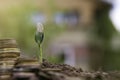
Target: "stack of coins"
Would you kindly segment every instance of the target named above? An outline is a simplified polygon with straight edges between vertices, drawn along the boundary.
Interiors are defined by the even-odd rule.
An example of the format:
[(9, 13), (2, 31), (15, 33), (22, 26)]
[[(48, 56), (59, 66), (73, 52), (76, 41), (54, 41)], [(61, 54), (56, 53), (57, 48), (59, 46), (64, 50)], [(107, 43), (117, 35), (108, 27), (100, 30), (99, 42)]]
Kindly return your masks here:
[(14, 69), (13, 70), (13, 80), (38, 80), (36, 74), (37, 76), (37, 74), (39, 71), (40, 64), (39, 64), (38, 60), (34, 59), (30, 59), (20, 58), (17, 60), (17, 62)]
[(12, 80), (12, 72), (6, 69), (0, 69), (0, 80)]
[(24, 68), (20, 67), (22, 68), (14, 68), (13, 71), (12, 80), (38, 80), (36, 75), (33, 71), (32, 73), (30, 68), (28, 69), (29, 68)]
[(20, 51), (18, 47), (17, 46), (16, 40), (12, 39), (0, 39), (0, 69), (12, 69), (13, 68), (16, 61), (19, 57), (20, 55)]
[(17, 61), (16, 65), (14, 66), (17, 67), (30, 68), (39, 68), (40, 66), (40, 64), (37, 59), (31, 59), (19, 58)]

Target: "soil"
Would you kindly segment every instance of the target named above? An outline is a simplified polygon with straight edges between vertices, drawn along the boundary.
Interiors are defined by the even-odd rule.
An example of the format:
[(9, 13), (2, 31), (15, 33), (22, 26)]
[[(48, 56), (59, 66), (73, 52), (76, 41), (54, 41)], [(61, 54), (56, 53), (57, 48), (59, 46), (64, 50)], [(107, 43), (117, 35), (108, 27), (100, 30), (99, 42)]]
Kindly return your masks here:
[(39, 79), (42, 78), (41, 80), (66, 80), (66, 76), (69, 77), (80, 77), (80, 75), (78, 75), (82, 72), (83, 72), (81, 68), (78, 69), (69, 65), (65, 64), (54, 64), (49, 62), (45, 60), (43, 60), (43, 62), (40, 67)]
[[(105, 72), (104, 72), (101, 70), (90, 72), (83, 71), (81, 68), (76, 68), (66, 64), (54, 64), (49, 62), (45, 60), (43, 60), (43, 62), (40, 67), (39, 79), (42, 80), (120, 80), (120, 76), (119, 78), (120, 74), (119, 71)], [(43, 79), (40, 79), (41, 78)]]
[[(90, 72), (82, 72), (84, 71), (80, 68), (76, 68), (66, 64), (54, 64), (49, 62), (45, 60), (43, 60), (43, 62), (40, 67), (39, 79), (42, 78), (41, 80), (83, 80), (84, 77), (84, 80), (92, 80), (94, 78), (100, 78), (100, 80), (102, 80), (102, 75), (103, 73), (98, 72), (93, 74), (92, 72), (88, 73)], [(68, 77), (69, 77), (69, 79), (65, 78)]]
[[(20, 67), (20, 65), (16, 67), (15, 66), (12, 72), (12, 76), (11, 79), (9, 78), (11, 80), (120, 80), (120, 73), (118, 72), (104, 72), (100, 70), (98, 71), (92, 72), (88, 72), (84, 71), (80, 68), (76, 68), (66, 64), (59, 64), (51, 63), (47, 61), (44, 59), (42, 64), (40, 64), (39, 68), (37, 64), (36, 68), (35, 65), (30, 66), (30, 62), (28, 66), (25, 65)], [(6, 79), (1, 79), (0, 77), (0, 80), (8, 80), (8, 78)], [(21, 61), (25, 61), (27, 60), (23, 60)], [(8, 77), (8, 74), (4, 74), (7, 75)], [(29, 62), (28, 59), (27, 61)], [(32, 63), (33, 65), (33, 60)]]
[(69, 65), (65, 64), (54, 64), (49, 62), (45, 60), (43, 60), (43, 62), (41, 66), (40, 67), (41, 70), (48, 71), (53, 71), (63, 73), (66, 75), (71, 76), (79, 76), (77, 75), (81, 72), (83, 72), (81, 68), (78, 68), (78, 69)]

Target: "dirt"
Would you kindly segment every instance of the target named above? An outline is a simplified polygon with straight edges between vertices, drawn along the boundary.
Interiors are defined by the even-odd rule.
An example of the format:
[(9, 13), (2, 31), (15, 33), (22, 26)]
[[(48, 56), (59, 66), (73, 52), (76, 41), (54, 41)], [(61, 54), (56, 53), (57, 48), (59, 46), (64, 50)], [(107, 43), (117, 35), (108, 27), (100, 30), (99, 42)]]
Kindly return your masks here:
[(49, 71), (59, 72), (69, 76), (80, 76), (77, 74), (80, 74), (80, 72), (83, 72), (81, 68), (76, 68), (66, 64), (54, 64), (49, 62), (45, 60), (44, 60), (40, 68), (40, 69), (46, 71), (44, 70)]
[(69, 77), (78, 77), (81, 75), (78, 75), (82, 72), (83, 72), (81, 68), (78, 69), (69, 65), (65, 64), (54, 64), (49, 62), (45, 60), (44, 59), (42, 65), (41, 63), (39, 74), (38, 73), (39, 79), (44, 80), (66, 80), (66, 76)]
[[(120, 73), (118, 72), (112, 72), (110, 73), (109, 71), (109, 73), (101, 71), (92, 72), (88, 72), (84, 71), (80, 68), (76, 68), (66, 64), (59, 64), (51, 63), (47, 61), (44, 59), (42, 64), (38, 67), (37, 63), (36, 65), (37, 65), (35, 68), (35, 63), (33, 66), (33, 62), (32, 60), (32, 64), (30, 67), (30, 62), (28, 66), (27, 65), (14, 67), (11, 72), (12, 72), (11, 79), (9, 78), (11, 80), (120, 80)], [(1, 79), (0, 77), (0, 80), (8, 80), (8, 77), (7, 78), (7, 79)], [(4, 74), (8, 76), (8, 75), (10, 74)], [(29, 62), (28, 60), (24, 60), (24, 61), (28, 61)], [(114, 77), (113, 75), (114, 73)]]
[[(45, 78), (40, 80), (120, 80), (120, 73), (119, 71), (115, 72), (117, 71), (105, 72), (104, 72), (101, 70), (90, 72), (84, 71), (80, 68), (76, 68), (66, 64), (54, 64), (49, 62), (45, 60), (44, 60), (41, 66), (40, 67), (40, 72), (42, 72), (38, 74), (43, 77)], [(66, 78), (67, 76), (68, 78), (68, 79)]]

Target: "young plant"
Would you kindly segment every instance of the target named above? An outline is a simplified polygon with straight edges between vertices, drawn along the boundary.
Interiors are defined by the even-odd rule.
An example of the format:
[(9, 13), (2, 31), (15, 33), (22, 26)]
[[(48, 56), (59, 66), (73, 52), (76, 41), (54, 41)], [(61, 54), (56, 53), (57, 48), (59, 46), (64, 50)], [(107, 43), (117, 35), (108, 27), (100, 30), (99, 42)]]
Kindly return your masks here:
[(38, 58), (40, 63), (42, 63), (43, 59), (42, 53), (43, 55), (42, 50), (42, 44), (44, 36), (44, 31), (43, 33), (44, 28), (42, 24), (41, 23), (37, 23), (36, 29), (37, 28), (35, 36), (35, 40), (38, 45), (39, 49)]

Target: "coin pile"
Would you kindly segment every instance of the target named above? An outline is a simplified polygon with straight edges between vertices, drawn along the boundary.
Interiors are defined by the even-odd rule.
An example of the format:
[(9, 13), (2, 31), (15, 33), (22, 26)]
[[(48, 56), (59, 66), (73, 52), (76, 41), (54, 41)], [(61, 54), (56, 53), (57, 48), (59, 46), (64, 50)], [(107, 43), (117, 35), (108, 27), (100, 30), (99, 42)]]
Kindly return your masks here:
[(39, 68), (40, 66), (40, 65), (37, 59), (28, 59), (24, 58), (20, 58), (16, 61), (18, 62), (16, 63), (15, 67), (19, 67), (30, 68)]
[(0, 80), (12, 80), (12, 76), (11, 78), (12, 75), (12, 72), (10, 70), (6, 69), (0, 69)]
[(17, 62), (13, 70), (13, 80), (38, 80), (36, 75), (39, 71), (40, 64), (39, 64), (38, 60), (34, 59), (33, 59), (19, 58), (17, 61)]
[(14, 65), (16, 60), (18, 59), (20, 55), (20, 51), (18, 47), (17, 46), (16, 40), (12, 39), (1, 39), (0, 42), (0, 68), (10, 69), (13, 68)]
[[(17, 59), (18, 59), (20, 55), (20, 51), (18, 47), (17, 46), (16, 40), (12, 39), (0, 39), (0, 70), (2, 70), (2, 72), (0, 72), (1, 73), (3, 74), (0, 74), (0, 79), (3, 78), (5, 78), (9, 76), (8, 74), (9, 73), (5, 71), (9, 71), (10, 73), (10, 70), (14, 67), (14, 63), (15, 64)], [(5, 76), (6, 75), (8, 76)]]

